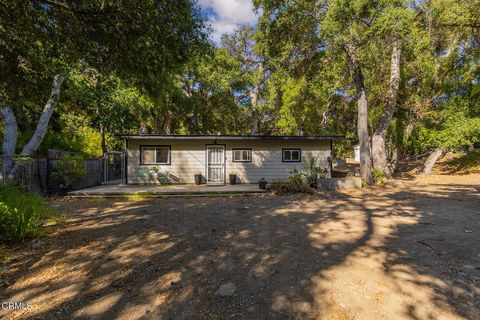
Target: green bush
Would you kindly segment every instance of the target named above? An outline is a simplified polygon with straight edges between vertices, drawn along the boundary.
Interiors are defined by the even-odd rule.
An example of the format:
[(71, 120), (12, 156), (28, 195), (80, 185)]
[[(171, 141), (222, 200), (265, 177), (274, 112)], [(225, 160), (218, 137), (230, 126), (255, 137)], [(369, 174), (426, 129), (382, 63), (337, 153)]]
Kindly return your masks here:
[(304, 174), (295, 168), (290, 171), (290, 175), (287, 181), (278, 181), (272, 183), (272, 189), (275, 193), (279, 194), (302, 193), (310, 193), (308, 194), (314, 193), (314, 189), (310, 187), (308, 183), (304, 179)]
[(0, 241), (20, 241), (26, 238), (41, 235), (41, 227), (43, 220), (53, 215), (53, 211), (42, 197), (26, 193), (20, 187), (8, 184), (0, 184)]
[(327, 170), (324, 168), (317, 166), (317, 159), (314, 157), (310, 156), (305, 159), (304, 167), (305, 173), (303, 173), (306, 179), (309, 184), (316, 184), (319, 177), (325, 177)]
[(290, 171), (290, 175), (288, 179), (288, 183), (292, 186), (299, 186), (303, 184), (304, 184), (303, 175), (304, 174), (297, 169), (295, 168)]
[(372, 172), (372, 177), (375, 184), (383, 184), (385, 178), (385, 174), (382, 170), (378, 169), (373, 169)]

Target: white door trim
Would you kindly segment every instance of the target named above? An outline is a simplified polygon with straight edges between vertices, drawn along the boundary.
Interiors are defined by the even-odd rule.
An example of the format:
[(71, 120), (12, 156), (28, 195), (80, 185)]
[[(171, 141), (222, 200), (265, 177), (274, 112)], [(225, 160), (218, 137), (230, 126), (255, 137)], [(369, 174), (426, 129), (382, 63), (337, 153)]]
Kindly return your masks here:
[[(226, 168), (226, 146), (222, 144), (207, 144), (205, 151), (206, 152), (205, 156), (206, 184), (225, 184)], [(209, 149), (214, 149), (221, 150), (221, 154), (213, 155), (217, 158), (213, 159), (209, 159)]]

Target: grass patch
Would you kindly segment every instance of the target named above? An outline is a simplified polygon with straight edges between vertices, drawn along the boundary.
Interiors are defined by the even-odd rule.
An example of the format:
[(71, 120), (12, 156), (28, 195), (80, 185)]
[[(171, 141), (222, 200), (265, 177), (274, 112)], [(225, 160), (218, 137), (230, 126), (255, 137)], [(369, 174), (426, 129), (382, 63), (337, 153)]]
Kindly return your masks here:
[(26, 238), (42, 236), (42, 225), (46, 218), (52, 217), (54, 212), (43, 197), (27, 193), (19, 187), (9, 184), (0, 184), (0, 242), (19, 242)]
[(14, 254), (9, 250), (8, 250), (6, 246), (2, 245), (0, 245), (0, 265), (2, 265), (8, 263), (14, 256)]
[(475, 150), (448, 161), (444, 163), (448, 170), (452, 171), (454, 173), (468, 174), (473, 173), (480, 173), (480, 150)]
[(127, 199), (130, 201), (140, 201), (148, 198), (148, 194), (129, 194), (128, 196), (127, 194)]

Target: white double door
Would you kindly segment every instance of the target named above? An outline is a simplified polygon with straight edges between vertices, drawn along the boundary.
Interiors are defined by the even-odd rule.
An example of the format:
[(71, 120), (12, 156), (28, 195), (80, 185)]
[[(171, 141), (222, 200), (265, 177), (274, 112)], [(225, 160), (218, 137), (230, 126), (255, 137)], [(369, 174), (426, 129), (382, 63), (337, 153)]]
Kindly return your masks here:
[(207, 183), (225, 183), (225, 146), (221, 145), (207, 145), (206, 150), (206, 163), (207, 169), (206, 167), (207, 177)]

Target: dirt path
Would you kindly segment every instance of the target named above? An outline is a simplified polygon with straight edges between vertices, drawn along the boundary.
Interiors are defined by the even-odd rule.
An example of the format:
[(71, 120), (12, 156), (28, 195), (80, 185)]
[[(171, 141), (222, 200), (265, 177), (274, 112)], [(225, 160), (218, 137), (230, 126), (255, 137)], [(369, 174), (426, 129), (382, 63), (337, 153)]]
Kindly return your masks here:
[[(6, 318), (79, 319), (480, 319), (480, 192), (472, 185), (444, 184), (426, 185), (406, 183), (402, 186), (369, 189), (358, 191), (307, 196), (158, 199), (134, 201), (98, 200), (71, 200), (58, 202), (69, 218), (47, 241), (48, 248), (34, 251), (23, 247), (10, 262), (0, 285), (0, 301), (30, 301), (33, 305), (33, 310), (3, 313)], [(232, 296), (222, 297), (215, 294), (221, 284), (234, 283), (235, 291)]]

